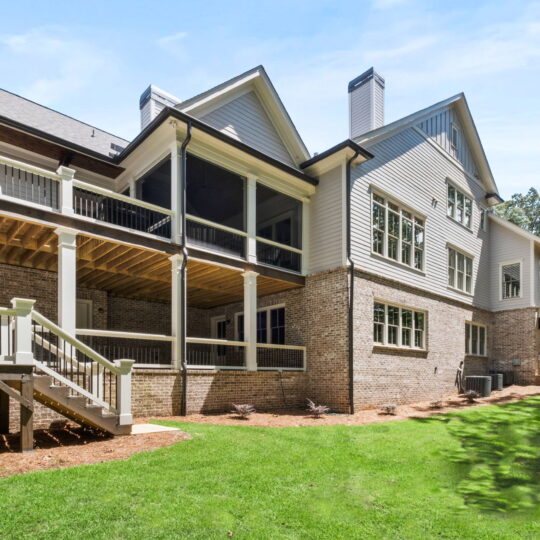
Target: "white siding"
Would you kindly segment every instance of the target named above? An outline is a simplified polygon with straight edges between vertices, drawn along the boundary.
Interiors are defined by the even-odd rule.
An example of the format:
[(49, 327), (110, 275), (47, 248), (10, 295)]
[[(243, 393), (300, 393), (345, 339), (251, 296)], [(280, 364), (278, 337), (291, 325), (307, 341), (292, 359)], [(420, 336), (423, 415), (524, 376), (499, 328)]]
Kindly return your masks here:
[(384, 87), (373, 78), (354, 89), (350, 94), (349, 100), (350, 135), (353, 139), (361, 135), (384, 125)]
[(344, 189), (343, 168), (340, 166), (320, 176), (316, 192), (311, 198), (310, 207), (310, 246), (309, 251), (310, 255), (309, 274), (342, 266), (343, 262), (345, 239), (343, 226), (344, 222)]
[(290, 165), (296, 165), (266, 112), (254, 92), (249, 92), (206, 114), (201, 115), (200, 119), (224, 133), (272, 157)]
[[(533, 279), (531, 275), (531, 264), (530, 260), (531, 254), (530, 240), (490, 220), (490, 256), (491, 310), (500, 310), (513, 309), (527, 307), (531, 305), (531, 287)], [(521, 260), (522, 270), (521, 297), (501, 300), (500, 293), (500, 284), (501, 280), (500, 269), (500, 263), (516, 260)]]
[[(461, 301), (489, 308), (489, 285), (486, 279), (476, 279), (479, 272), (484, 276), (489, 268), (487, 234), (480, 230), (480, 201), (484, 201), (485, 191), (413, 128), (408, 128), (373, 145), (366, 146), (376, 157), (360, 165), (353, 172), (353, 189), (351, 197), (352, 211), (352, 255), (358, 266), (370, 272)], [(380, 257), (371, 253), (371, 184), (426, 217), (425, 274)], [(473, 296), (447, 288), (447, 246), (449, 242), (473, 256)], [(447, 178), (476, 200), (473, 204), (472, 231), (447, 217)]]
[[(469, 173), (474, 176), (478, 173), (472, 155), (465, 139), (462, 126), (453, 108), (449, 107), (443, 110), (438, 112), (419, 123), (417, 127), (421, 129), (446, 151), (460, 162)], [(455, 150), (451, 144), (451, 127), (453, 123), (457, 126), (459, 134), (458, 146)]]

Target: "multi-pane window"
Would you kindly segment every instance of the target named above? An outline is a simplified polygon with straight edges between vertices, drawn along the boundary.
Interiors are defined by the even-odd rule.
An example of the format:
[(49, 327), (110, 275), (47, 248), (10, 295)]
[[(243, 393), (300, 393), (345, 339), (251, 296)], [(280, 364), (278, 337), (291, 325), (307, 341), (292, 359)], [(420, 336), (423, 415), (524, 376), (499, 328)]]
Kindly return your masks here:
[(472, 258), (467, 256), (460, 252), (452, 248), (448, 248), (448, 285), (453, 288), (469, 293), (472, 291), (472, 271), (473, 267)]
[(381, 302), (374, 302), (374, 321), (373, 336), (375, 344), (395, 346), (405, 348), (410, 348), (425, 349), (425, 313), (407, 308), (383, 303)]
[[(257, 343), (285, 344), (285, 307), (275, 307), (273, 308), (265, 308), (257, 311)], [(243, 313), (236, 314), (236, 336), (238, 341), (244, 341), (244, 317)]]
[(452, 185), (448, 183), (447, 190), (447, 215), (464, 225), (468, 228), (472, 228), (472, 199), (467, 196)]
[(372, 223), (373, 230), (372, 247), (373, 252), (389, 258), (416, 269), (423, 270), (424, 264), (424, 220), (407, 210), (379, 195), (373, 194)]
[(521, 265), (520, 261), (515, 263), (501, 265), (502, 297), (503, 299), (520, 297), (521, 293)]
[(467, 321), (465, 331), (465, 348), (466, 354), (482, 356), (487, 356), (487, 330), (485, 326), (480, 324), (468, 322)]

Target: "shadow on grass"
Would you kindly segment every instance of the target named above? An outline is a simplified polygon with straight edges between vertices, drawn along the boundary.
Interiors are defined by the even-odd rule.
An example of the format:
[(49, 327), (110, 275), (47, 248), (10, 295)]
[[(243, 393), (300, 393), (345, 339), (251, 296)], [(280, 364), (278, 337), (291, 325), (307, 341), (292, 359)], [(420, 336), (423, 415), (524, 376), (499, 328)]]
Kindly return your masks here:
[(460, 443), (459, 449), (449, 455), (449, 460), (464, 465), (464, 477), (458, 486), (458, 490), (463, 496), (467, 504), (485, 511), (529, 510), (540, 504), (540, 396), (515, 403), (474, 409), (464, 413), (453, 413), (425, 418), (414, 418), (419, 422), (445, 422), (449, 431)]

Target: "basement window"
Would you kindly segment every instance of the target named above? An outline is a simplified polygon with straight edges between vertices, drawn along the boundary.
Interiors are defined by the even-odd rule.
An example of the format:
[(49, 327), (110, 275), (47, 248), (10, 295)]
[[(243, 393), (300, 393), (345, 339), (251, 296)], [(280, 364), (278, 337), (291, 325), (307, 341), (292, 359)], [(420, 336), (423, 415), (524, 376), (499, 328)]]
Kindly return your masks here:
[(467, 355), (487, 356), (487, 327), (478, 323), (466, 322), (465, 345), (465, 350)]
[(425, 350), (425, 335), (426, 313), (401, 306), (397, 306), (380, 302), (374, 302), (374, 316), (373, 339), (375, 345), (412, 349)]

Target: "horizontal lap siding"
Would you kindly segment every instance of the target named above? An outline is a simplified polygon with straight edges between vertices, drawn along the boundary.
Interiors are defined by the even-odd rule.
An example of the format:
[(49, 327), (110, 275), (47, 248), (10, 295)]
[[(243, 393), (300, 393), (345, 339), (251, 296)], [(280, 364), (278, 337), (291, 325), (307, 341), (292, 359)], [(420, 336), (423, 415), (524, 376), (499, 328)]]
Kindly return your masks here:
[[(353, 172), (353, 187), (351, 199), (352, 211), (352, 254), (359, 267), (370, 272), (461, 301), (471, 303), (471, 297), (447, 288), (447, 241), (474, 256), (473, 277), (474, 304), (485, 308), (489, 307), (489, 286), (486, 273), (489, 265), (486, 237), (486, 233), (479, 231), (480, 212), (478, 204), (473, 204), (472, 232), (447, 217), (447, 177), (466, 192), (471, 193), (478, 202), (484, 199), (485, 191), (413, 129), (409, 128), (367, 148), (376, 156), (375, 158), (358, 166)], [(425, 276), (419, 273), (389, 261), (383, 260), (371, 254), (371, 206), (370, 183), (391, 195), (398, 201), (426, 216), (426, 239)], [(479, 271), (485, 278), (476, 280)], [(435, 199), (436, 207), (432, 207)]]
[(342, 266), (343, 261), (343, 246), (344, 242), (343, 219), (344, 206), (343, 201), (343, 187), (342, 168), (341, 166), (320, 176), (316, 193), (312, 196), (310, 204), (310, 252), (309, 272), (313, 273)]
[(257, 97), (253, 92), (244, 94), (209, 113), (200, 117), (203, 121), (232, 137), (251, 146), (264, 153), (289, 165), (295, 165), (279, 135)]
[[(490, 244), (490, 277), (492, 285), (491, 292), (491, 309), (496, 310), (524, 308), (531, 305), (530, 282), (531, 284), (530, 263), (530, 241), (490, 220), (489, 226), (491, 227)], [(500, 287), (501, 277), (499, 263), (522, 259), (522, 294), (521, 298), (500, 299)]]

